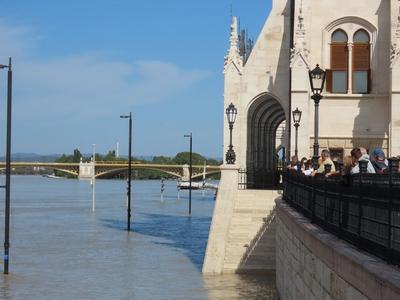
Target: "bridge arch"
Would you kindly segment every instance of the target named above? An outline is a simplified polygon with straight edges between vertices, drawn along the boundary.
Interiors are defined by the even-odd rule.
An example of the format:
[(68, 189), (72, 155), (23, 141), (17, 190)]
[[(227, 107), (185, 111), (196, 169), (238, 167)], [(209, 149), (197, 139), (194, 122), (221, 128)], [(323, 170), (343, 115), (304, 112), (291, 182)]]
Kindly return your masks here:
[(278, 151), (285, 152), (284, 142), (280, 141), (284, 138), (284, 131), (286, 120), (285, 110), (277, 98), (269, 94), (265, 93), (256, 98), (249, 107), (247, 118), (247, 148), (246, 163), (248, 183), (251, 188), (273, 188), (277, 184)]
[[(69, 169), (57, 167), (51, 166), (45, 166), (41, 165), (40, 167), (48, 170), (55, 170), (72, 175), (77, 177), (78, 175), (78, 171), (73, 169)], [(36, 165), (31, 166), (27, 165), (12, 165), (12, 169), (22, 168), (31, 167), (35, 167)], [(5, 170), (5, 167), (0, 167), (0, 170)]]
[[(100, 172), (96, 173), (96, 178), (97, 178), (108, 175), (122, 173), (127, 171), (129, 169), (125, 167), (124, 167), (122, 168), (107, 170)], [(178, 178), (181, 178), (182, 176), (181, 174), (171, 171), (164, 170), (159, 168), (148, 168), (142, 167), (144, 168), (135, 168), (135, 170), (141, 170), (139, 169), (146, 170), (151, 170), (158, 171), (174, 176)]]

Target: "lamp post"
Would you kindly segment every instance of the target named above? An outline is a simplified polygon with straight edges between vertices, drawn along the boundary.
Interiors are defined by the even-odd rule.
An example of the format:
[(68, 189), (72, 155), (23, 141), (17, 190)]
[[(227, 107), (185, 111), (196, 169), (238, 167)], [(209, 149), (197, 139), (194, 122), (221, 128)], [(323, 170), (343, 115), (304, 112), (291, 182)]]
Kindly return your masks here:
[(129, 141), (128, 162), (128, 171), (127, 192), (128, 202), (127, 213), (127, 231), (130, 231), (131, 208), (131, 171), (132, 159), (131, 155), (132, 141), (132, 116), (130, 111), (129, 115), (121, 115), (120, 118), (129, 118)]
[(192, 188), (192, 133), (185, 135), (183, 136), (186, 137), (190, 139), (190, 148), (189, 169), (189, 215), (191, 215), (191, 200), (192, 192), (191, 194)]
[(7, 114), (6, 149), (6, 176), (5, 185), (1, 187), (5, 188), (5, 221), (4, 248), (4, 269), (3, 273), (8, 275), (9, 265), (9, 250), (10, 242), (9, 244), (10, 214), (10, 194), (11, 172), (11, 141), (12, 101), (12, 69), (11, 58), (10, 56), (8, 65), (0, 65), (0, 69), (8, 68), (7, 87)]
[(319, 147), (318, 139), (319, 135), (319, 102), (323, 97), (321, 94), (324, 87), (326, 71), (322, 70), (317, 63), (316, 68), (309, 71), (309, 77), (312, 94), (311, 99), (313, 99), (315, 105), (314, 128), (314, 134), (313, 157), (313, 166), (314, 170), (318, 169)]
[(298, 128), (300, 125), (300, 123), (302, 112), (297, 108), (292, 112), (294, 124), (295, 130), (295, 156), (298, 157)]
[(95, 150), (96, 144), (92, 144), (93, 150), (93, 157), (92, 162), (93, 166), (92, 183), (92, 212), (95, 212)]
[(234, 125), (237, 114), (237, 110), (233, 104), (232, 102), (226, 109), (226, 113), (228, 121), (230, 133), (230, 141), (229, 148), (226, 153), (226, 163), (229, 164), (234, 164), (236, 160), (236, 155), (233, 149), (232, 140), (232, 135), (233, 125)]

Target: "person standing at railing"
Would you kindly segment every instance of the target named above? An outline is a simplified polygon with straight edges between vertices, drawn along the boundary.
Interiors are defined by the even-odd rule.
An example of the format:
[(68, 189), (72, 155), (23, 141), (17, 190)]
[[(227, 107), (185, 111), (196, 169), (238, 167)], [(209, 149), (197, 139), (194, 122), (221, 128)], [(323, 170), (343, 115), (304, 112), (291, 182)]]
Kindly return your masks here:
[(325, 172), (325, 165), (330, 165), (330, 172), (328, 173), (332, 173), (336, 171), (335, 166), (333, 162), (330, 157), (330, 153), (329, 150), (325, 149), (321, 151), (321, 158), (320, 156), (321, 161), (319, 163), (319, 167), (313, 174), (313, 175), (318, 174), (324, 174)]
[(290, 170), (298, 170), (298, 168), (299, 162), (298, 157), (297, 155), (293, 155), (291, 158), (290, 164), (289, 162), (287, 169), (288, 168)]
[(384, 151), (380, 148), (376, 148), (372, 153), (370, 159), (371, 157), (371, 162), (377, 174), (378, 173), (386, 173), (388, 170), (388, 162), (386, 159)]
[(351, 174), (355, 174), (360, 173), (360, 169), (359, 162), (362, 161), (366, 161), (368, 162), (367, 167), (367, 173), (376, 173), (374, 168), (369, 158), (369, 156), (366, 152), (365, 148), (355, 148), (351, 150), (351, 158), (352, 156), (354, 166), (351, 171)]

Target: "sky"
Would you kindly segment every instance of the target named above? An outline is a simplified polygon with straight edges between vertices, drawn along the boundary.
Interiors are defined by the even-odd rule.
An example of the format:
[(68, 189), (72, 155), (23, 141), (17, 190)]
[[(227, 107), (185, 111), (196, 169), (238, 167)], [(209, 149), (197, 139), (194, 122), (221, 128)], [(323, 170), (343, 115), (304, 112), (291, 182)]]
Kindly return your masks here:
[[(132, 112), (133, 119), (133, 155), (160, 155), (173, 156), (180, 151), (188, 151), (189, 141), (183, 135), (193, 132), (193, 151), (209, 157), (222, 157), (224, 152), (222, 135), (225, 122), (223, 102), (223, 61), (228, 49), (231, 12), (240, 18), (241, 27), (248, 30), (250, 36), (256, 39), (271, 9), (271, 0), (110, 0), (0, 0), (0, 64), (7, 64), (10, 56), (13, 61), (13, 108), (12, 153), (60, 154), (73, 152), (76, 147), (83, 153), (91, 153), (95, 143), (97, 152), (104, 153), (115, 149), (118, 141), (121, 156), (128, 152), (128, 121), (118, 116)], [(5, 153), (7, 70), (2, 69), (0, 75), (0, 155)]]

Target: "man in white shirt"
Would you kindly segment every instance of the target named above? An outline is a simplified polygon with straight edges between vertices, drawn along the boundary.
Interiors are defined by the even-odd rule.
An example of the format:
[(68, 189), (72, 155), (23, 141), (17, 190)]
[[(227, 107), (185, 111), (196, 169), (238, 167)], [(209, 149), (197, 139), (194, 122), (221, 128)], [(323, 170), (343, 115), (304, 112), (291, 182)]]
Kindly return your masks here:
[(366, 161), (368, 162), (367, 167), (367, 173), (375, 173), (375, 170), (371, 162), (370, 161), (369, 156), (365, 148), (355, 148), (351, 151), (351, 155), (353, 160), (353, 164), (355, 164), (355, 165), (351, 170), (350, 174), (355, 174), (360, 173), (359, 164), (358, 162), (361, 161)]

